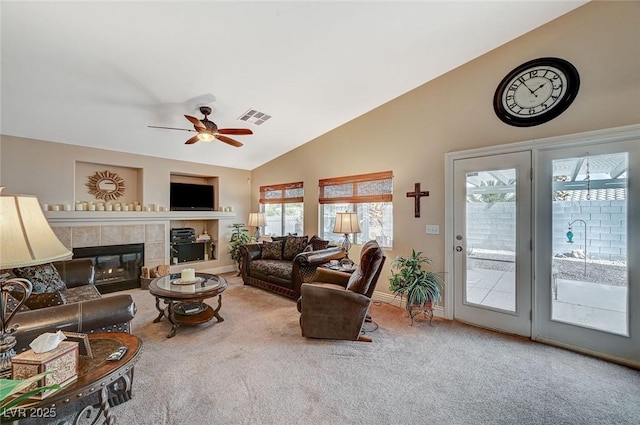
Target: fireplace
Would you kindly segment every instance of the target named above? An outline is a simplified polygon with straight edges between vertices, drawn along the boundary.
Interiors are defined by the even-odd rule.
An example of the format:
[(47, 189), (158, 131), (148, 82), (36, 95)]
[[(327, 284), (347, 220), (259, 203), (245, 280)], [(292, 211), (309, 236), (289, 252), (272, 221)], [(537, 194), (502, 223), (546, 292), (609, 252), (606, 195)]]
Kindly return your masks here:
[(140, 280), (141, 268), (144, 264), (144, 244), (132, 244), (73, 248), (74, 258), (91, 258), (95, 268), (95, 280), (96, 288), (103, 294), (127, 289), (140, 288)]

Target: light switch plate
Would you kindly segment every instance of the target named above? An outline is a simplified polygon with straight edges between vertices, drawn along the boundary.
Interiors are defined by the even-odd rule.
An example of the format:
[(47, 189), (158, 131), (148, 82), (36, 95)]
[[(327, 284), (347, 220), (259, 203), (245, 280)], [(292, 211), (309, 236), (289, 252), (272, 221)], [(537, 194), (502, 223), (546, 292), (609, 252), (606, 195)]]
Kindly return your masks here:
[(439, 225), (426, 225), (426, 233), (429, 234), (436, 234), (434, 235), (440, 234), (440, 229)]

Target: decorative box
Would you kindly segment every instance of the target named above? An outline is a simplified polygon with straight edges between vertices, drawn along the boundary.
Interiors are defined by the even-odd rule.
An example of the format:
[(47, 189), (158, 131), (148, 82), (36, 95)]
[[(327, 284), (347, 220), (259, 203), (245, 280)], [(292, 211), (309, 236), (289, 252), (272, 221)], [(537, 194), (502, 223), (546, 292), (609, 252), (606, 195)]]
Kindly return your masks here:
[[(52, 374), (47, 375), (26, 389), (25, 392), (40, 387), (48, 385), (57, 384), (63, 386), (77, 379), (78, 373), (79, 350), (77, 342), (61, 341), (56, 349), (41, 353), (35, 353), (32, 349), (19, 354), (12, 358), (12, 379), (24, 379), (46, 371), (53, 371)], [(41, 399), (46, 397), (56, 390), (48, 390), (31, 397), (37, 399)]]

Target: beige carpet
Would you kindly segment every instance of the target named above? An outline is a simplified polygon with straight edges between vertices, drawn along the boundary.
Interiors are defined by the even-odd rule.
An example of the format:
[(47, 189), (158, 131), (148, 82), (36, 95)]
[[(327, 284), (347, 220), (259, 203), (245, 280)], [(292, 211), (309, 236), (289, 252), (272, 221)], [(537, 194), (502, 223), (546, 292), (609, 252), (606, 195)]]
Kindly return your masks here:
[(373, 343), (305, 339), (301, 338), (295, 302), (250, 286), (243, 286), (239, 278), (229, 276), (230, 286), (224, 294), (221, 315), (225, 320), (195, 327), (180, 327), (175, 337), (168, 340), (169, 322), (152, 323), (157, 314), (153, 297), (145, 290), (127, 291), (134, 296), (138, 308), (133, 332), (144, 340), (144, 350), (135, 370), (133, 400), (111, 409), (120, 425), (167, 424), (588, 424), (640, 424), (640, 372), (563, 350), (453, 322), (437, 320), (432, 327), (422, 318), (412, 327), (401, 309), (387, 305), (373, 305), (371, 312), (380, 328), (370, 333)]

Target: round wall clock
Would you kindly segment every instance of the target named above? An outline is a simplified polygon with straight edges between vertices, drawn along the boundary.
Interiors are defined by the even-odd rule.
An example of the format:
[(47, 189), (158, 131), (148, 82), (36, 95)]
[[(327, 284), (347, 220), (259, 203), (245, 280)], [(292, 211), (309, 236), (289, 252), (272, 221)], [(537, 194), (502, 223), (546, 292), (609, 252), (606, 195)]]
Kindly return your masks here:
[(574, 100), (579, 90), (580, 80), (577, 69), (570, 63), (563, 59), (547, 57), (531, 60), (519, 66), (510, 72), (499, 84), (495, 93), (493, 103), (496, 115), (504, 122), (511, 125), (521, 127), (535, 126), (546, 122), (558, 116), (568, 108)]

